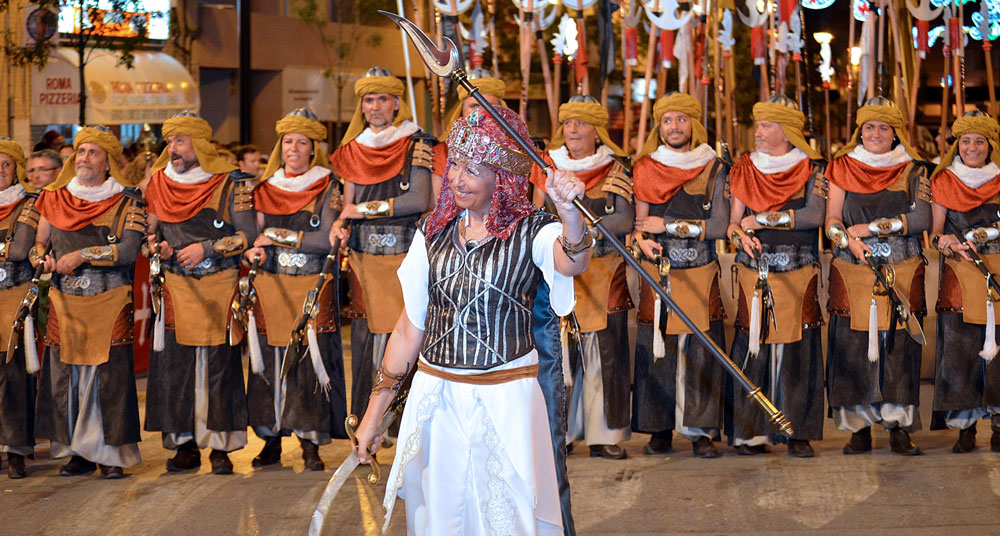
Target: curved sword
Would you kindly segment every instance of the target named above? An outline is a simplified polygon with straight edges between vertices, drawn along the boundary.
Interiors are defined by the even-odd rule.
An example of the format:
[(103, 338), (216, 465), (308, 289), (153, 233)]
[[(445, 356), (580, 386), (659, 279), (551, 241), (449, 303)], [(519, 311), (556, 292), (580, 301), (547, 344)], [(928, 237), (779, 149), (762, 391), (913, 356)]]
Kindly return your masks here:
[[(334, 498), (358, 466), (360, 462), (352, 448), (351, 452), (334, 473), (328, 482), (312, 516), (308, 532), (308, 536), (319, 536), (322, 532), (325, 519)], [(403, 391), (397, 395), (383, 416), (376, 431), (376, 437), (383, 435), (389, 427), (402, 412), (409, 391)], [(366, 478), (366, 482), (373, 486), (379, 482), (381, 474), (378, 462), (372, 457), (371, 465), (372, 471)], [(354, 428), (358, 423), (357, 417), (352, 414), (345, 420), (345, 426), (353, 445), (357, 445), (357, 441), (354, 435)]]

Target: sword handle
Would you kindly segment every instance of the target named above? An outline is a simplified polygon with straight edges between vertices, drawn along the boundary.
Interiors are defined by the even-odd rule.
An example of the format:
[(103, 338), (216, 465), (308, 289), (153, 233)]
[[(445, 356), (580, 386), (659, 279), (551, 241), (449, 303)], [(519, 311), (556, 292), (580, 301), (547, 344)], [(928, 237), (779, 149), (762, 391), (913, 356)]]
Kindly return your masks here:
[[(359, 423), (358, 417), (351, 413), (345, 420), (345, 429), (353, 446), (356, 447), (359, 445), (356, 435), (356, 428)], [(374, 486), (380, 481), (381, 475), (380, 464), (372, 457), (370, 462), (371, 472), (366, 478), (369, 483)]]

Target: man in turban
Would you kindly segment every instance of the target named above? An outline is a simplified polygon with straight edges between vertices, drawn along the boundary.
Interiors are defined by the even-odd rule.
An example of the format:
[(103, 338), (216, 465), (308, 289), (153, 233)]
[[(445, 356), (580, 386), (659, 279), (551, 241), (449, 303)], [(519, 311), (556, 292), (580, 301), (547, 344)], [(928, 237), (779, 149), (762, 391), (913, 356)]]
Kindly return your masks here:
[[(737, 245), (739, 296), (735, 335), (731, 353), (735, 361), (743, 364), (743, 371), (755, 384), (771, 386), (768, 395), (795, 425), (795, 435), (788, 442), (788, 454), (797, 457), (812, 457), (814, 453), (809, 441), (822, 439), (823, 411), (823, 365), (820, 328), (822, 320), (817, 294), (819, 267), (817, 229), (822, 226), (825, 207), (826, 188), (821, 157), (806, 141), (802, 132), (804, 117), (794, 102), (782, 95), (754, 105), (756, 151), (743, 155), (731, 168), (731, 207), (728, 234)], [(785, 439), (776, 434), (763, 413), (742, 393), (733, 393), (732, 439), (740, 454), (752, 455), (766, 452), (766, 444)], [(765, 263), (774, 307), (758, 287), (759, 263)]]
[(167, 145), (155, 165), (145, 193), (150, 215), (150, 246), (159, 246), (165, 279), (149, 367), (145, 430), (162, 432), (163, 447), (177, 451), (167, 462), (167, 471), (184, 471), (200, 467), (200, 448), (209, 448), (213, 474), (231, 474), (233, 469), (227, 453), (246, 446), (248, 416), (240, 351), (227, 338), (231, 298), (238, 279), (241, 254), (255, 240), (256, 228), (252, 202), (253, 176), (239, 171), (237, 167), (220, 158), (210, 142), (212, 132), (209, 123), (195, 114), (182, 113), (164, 122), (163, 133)]
[[(580, 352), (570, 399), (568, 443), (582, 438), (590, 448), (590, 456), (618, 459), (627, 458), (627, 451), (616, 444), (629, 439), (630, 389), (630, 360), (627, 335), (627, 313), (632, 307), (626, 284), (624, 263), (602, 235), (597, 237), (594, 255), (586, 272), (574, 278), (577, 300), (574, 316), (579, 328)], [(581, 95), (560, 106), (559, 117), (561, 124), (544, 159), (557, 169), (575, 174), (586, 186), (585, 202), (594, 212), (602, 215), (604, 226), (620, 240), (633, 229), (634, 218), (632, 191), (631, 166), (623, 151), (611, 140), (607, 132), (608, 112), (593, 97)], [(535, 187), (534, 202), (539, 206), (546, 204), (545, 173), (535, 165), (530, 178)]]
[[(36, 194), (28, 182), (23, 149), (15, 142), (7, 138), (0, 138), (0, 239), (4, 244), (0, 251), (0, 317), (9, 319), (14, 316), (28, 289), (33, 273), (28, 257), (29, 251), (34, 244), (39, 215), (35, 206)], [(33, 419), (38, 361), (34, 337), (29, 337), (29, 344), (19, 343), (16, 350), (5, 356), (0, 364), (0, 450), (7, 453), (9, 478), (15, 479), (27, 476), (24, 458), (34, 453)], [(10, 347), (8, 339), (2, 339), (1, 352)]]
[(835, 424), (853, 435), (843, 449), (844, 454), (858, 454), (872, 450), (871, 425), (879, 423), (890, 433), (890, 449), (905, 456), (922, 453), (908, 435), (921, 427), (918, 413), (921, 345), (904, 330), (891, 327), (895, 317), (889, 297), (874, 290), (875, 276), (867, 264), (891, 266), (895, 273), (894, 289), (909, 301), (913, 315), (925, 316), (924, 269), (922, 254), (922, 233), (930, 228), (932, 217), (929, 195), (929, 167), (908, 142), (902, 113), (890, 100), (876, 96), (858, 110), (857, 127), (848, 144), (839, 151), (825, 172), (829, 182), (826, 223), (827, 234), (833, 243), (834, 258), (831, 264), (828, 309), (831, 314), (828, 331), (827, 372), (828, 399)]
[[(433, 168), (432, 172), (433, 190), (432, 204), (437, 202), (446, 168), (448, 153), (447, 139), (454, 123), (458, 118), (467, 116), (473, 111), (481, 107), (479, 103), (474, 99), (464, 87), (459, 86), (457, 90), (459, 99), (446, 115), (443, 132), (438, 142), (433, 148)], [(468, 76), (469, 80), (489, 103), (495, 106), (505, 106), (503, 99), (506, 85), (502, 80), (494, 76), (492, 72), (482, 68), (472, 69)]]
[[(635, 240), (647, 259), (655, 262), (647, 267), (691, 318), (721, 346), (725, 344), (723, 321), (725, 317), (719, 286), (719, 268), (715, 241), (724, 237), (729, 220), (729, 204), (724, 192), (730, 165), (718, 158), (707, 142), (707, 134), (701, 123), (702, 109), (697, 100), (688, 94), (674, 93), (658, 99), (654, 106), (654, 127), (633, 170), (636, 211)], [(703, 459), (720, 456), (713, 442), (718, 439), (722, 421), (724, 370), (704, 346), (690, 336), (691, 330), (667, 311), (648, 285), (641, 286), (635, 359), (632, 431), (652, 434), (644, 453), (660, 454), (670, 451), (674, 428), (691, 441), (694, 455)]]
[(139, 192), (125, 183), (117, 164), (123, 148), (111, 132), (101, 127), (84, 127), (74, 138), (75, 156), (67, 160), (58, 178), (44, 190), (36, 203), (40, 213), (36, 243), (29, 256), (33, 265), (43, 262), (45, 271), (53, 273), (37, 403), (36, 435), (50, 439), (52, 458), (73, 456), (61, 469), (60, 475), (71, 476), (93, 472), (98, 465), (104, 478), (123, 478), (123, 468), (140, 464), (138, 403), (133, 368), (133, 268), (145, 235), (146, 217)]
[(333, 169), (344, 181), (344, 205), (339, 219), (348, 220), (352, 228), (348, 242), (350, 271), (348, 282), (351, 296), (350, 315), (352, 319), (352, 414), (364, 415), (374, 372), (378, 370), (387, 340), (403, 308), (402, 290), (395, 274), (412, 240), (417, 219), (431, 207), (432, 138), (425, 134), (411, 120), (410, 109), (403, 100), (403, 84), (388, 71), (375, 66), (356, 82), (354, 90), (359, 102), (347, 133), (330, 159)]

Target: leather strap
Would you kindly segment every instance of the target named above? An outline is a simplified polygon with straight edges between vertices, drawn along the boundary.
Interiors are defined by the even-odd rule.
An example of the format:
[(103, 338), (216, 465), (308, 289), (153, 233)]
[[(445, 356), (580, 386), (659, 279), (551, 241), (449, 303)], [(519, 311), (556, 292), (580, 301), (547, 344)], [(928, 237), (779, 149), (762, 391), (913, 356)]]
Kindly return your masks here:
[(492, 385), (504, 383), (526, 378), (537, 378), (539, 370), (539, 365), (535, 364), (516, 368), (485, 372), (478, 374), (458, 374), (446, 372), (428, 365), (421, 361), (418, 365), (418, 371), (449, 381), (477, 385)]

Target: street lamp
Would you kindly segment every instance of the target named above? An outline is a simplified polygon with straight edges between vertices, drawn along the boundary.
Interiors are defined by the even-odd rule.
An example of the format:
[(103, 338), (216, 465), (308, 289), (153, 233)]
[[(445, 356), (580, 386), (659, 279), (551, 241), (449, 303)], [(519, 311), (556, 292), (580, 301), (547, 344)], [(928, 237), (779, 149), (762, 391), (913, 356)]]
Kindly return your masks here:
[(862, 48), (855, 46), (856, 47), (851, 47), (850, 52), (850, 60), (852, 65), (857, 69), (860, 64), (862, 53)]

